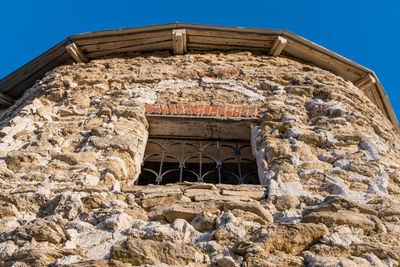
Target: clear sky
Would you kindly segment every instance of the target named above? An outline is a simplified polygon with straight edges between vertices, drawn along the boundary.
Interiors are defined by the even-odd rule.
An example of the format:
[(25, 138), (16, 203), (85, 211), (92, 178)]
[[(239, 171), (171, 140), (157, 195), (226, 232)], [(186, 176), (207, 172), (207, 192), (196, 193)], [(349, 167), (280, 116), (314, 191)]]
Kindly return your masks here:
[(400, 62), (400, 1), (371, 0), (299, 1), (292, 0), (280, 1), (234, 1), (203, 0), (197, 1), (158, 1), (98, 0), (94, 1), (84, 0), (53, 1), (45, 0), (3, 0), (0, 4), (0, 29), (1, 33), (0, 52), (0, 79), (47, 50), (70, 35), (99, 30), (133, 27), (178, 22), (275, 29), (285, 29), (323, 46), (372, 70), (376, 73), (389, 97), (396, 114), (400, 118), (399, 66)]

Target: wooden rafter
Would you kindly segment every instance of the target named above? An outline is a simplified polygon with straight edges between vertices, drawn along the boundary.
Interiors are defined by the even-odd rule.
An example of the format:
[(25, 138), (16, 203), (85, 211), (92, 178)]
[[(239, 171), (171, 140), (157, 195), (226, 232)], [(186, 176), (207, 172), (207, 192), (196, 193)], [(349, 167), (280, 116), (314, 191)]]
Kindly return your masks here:
[(174, 53), (176, 55), (182, 55), (187, 51), (187, 47), (186, 42), (187, 44), (186, 35), (186, 31), (187, 30), (183, 29), (172, 30), (172, 37)]
[(370, 74), (369, 73), (365, 75), (365, 76), (354, 83), (355, 86), (364, 91), (367, 88), (371, 85), (376, 83), (376, 79)]
[(75, 61), (75, 62), (80, 63), (85, 63), (89, 61), (86, 56), (82, 53), (76, 45), (75, 43), (71, 43), (66, 46), (66, 50)]
[(287, 43), (287, 39), (280, 36), (278, 36), (275, 41), (272, 47), (269, 52), (269, 55), (272, 56), (279, 56), (285, 47)]

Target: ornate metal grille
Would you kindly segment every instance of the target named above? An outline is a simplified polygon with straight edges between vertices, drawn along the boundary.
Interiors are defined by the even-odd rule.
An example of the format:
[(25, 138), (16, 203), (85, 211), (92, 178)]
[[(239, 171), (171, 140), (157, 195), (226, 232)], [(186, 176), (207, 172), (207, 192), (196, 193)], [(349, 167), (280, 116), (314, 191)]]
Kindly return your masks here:
[(160, 139), (150, 138), (148, 142), (142, 167), (142, 172), (138, 180), (138, 184), (164, 184), (173, 182), (194, 181), (200, 182), (219, 183), (240, 184), (244, 183), (255, 184), (259, 184), (257, 172), (257, 166), (251, 153), (251, 148), (249, 142), (235, 141), (226, 141), (175, 139)]

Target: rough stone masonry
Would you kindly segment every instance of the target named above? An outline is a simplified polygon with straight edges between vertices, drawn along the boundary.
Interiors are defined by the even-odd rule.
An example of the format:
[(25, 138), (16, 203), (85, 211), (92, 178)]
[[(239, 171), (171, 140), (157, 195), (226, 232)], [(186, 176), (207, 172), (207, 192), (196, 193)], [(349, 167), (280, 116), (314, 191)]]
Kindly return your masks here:
[[(307, 266), (400, 266), (400, 141), (391, 124), (360, 90), (351, 83), (327, 71), (283, 57), (278, 58), (247, 52), (219, 52), (189, 53), (180, 57), (160, 52), (151, 54), (121, 55), (83, 63), (62, 65), (49, 72), (31, 88), (11, 107), (0, 112), (0, 265), (17, 267), (28, 266)], [(140, 186), (134, 185), (139, 173), (148, 136), (147, 107), (171, 107), (185, 104), (194, 106), (225, 107), (234, 114), (236, 108), (262, 111), (251, 133), (253, 152), (257, 162), (261, 185), (239, 185), (188, 183)]]

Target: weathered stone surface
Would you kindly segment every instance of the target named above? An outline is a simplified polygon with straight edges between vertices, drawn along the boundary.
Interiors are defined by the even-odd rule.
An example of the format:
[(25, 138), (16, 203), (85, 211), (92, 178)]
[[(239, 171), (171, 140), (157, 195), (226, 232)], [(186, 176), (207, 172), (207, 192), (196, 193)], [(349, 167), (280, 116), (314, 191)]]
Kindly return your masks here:
[(222, 195), (232, 196), (247, 197), (252, 199), (259, 200), (263, 199), (265, 196), (265, 192), (263, 191), (244, 191), (226, 190), (222, 190)]
[(277, 201), (275, 205), (276, 209), (281, 211), (296, 208), (300, 203), (299, 198), (293, 195), (284, 195), (279, 197), (278, 197)]
[(47, 265), (55, 262), (59, 258), (70, 255), (79, 254), (79, 252), (74, 250), (65, 249), (57, 247), (44, 245), (36, 246), (31, 245), (27, 246), (21, 247), (14, 252), (12, 256), (3, 258), (0, 262), (1, 262), (6, 266), (12, 266), (12, 264), (16, 264), (20, 263), (20, 266), (30, 266), (28, 264), (34, 266)]
[(266, 210), (257, 202), (250, 202), (248, 203), (244, 202), (226, 202), (224, 205), (224, 210), (227, 211), (235, 209), (240, 209), (242, 210), (251, 212), (256, 214), (261, 217), (264, 221), (268, 223), (272, 223), (273, 222), (273, 218), (271, 214)]
[(182, 195), (180, 192), (175, 193), (171, 193), (165, 192), (167, 193), (159, 194), (147, 195), (143, 197), (142, 204), (141, 202), (143, 208), (149, 208), (158, 205), (169, 204), (181, 199)]
[(176, 219), (185, 219), (186, 221), (190, 221), (194, 219), (201, 211), (199, 210), (189, 208), (185, 208), (177, 205), (173, 206), (171, 208), (164, 211), (164, 215), (168, 222), (172, 222)]
[(197, 189), (196, 189), (188, 189), (183, 192), (186, 197), (193, 198), (201, 196), (208, 197), (209, 199), (218, 198), (220, 195), (218, 190)]
[(98, 157), (99, 156), (95, 153), (91, 152), (82, 152), (78, 153), (66, 152), (64, 153), (55, 153), (57, 154), (53, 155), (53, 159), (57, 159), (65, 162), (71, 165), (75, 165), (79, 163), (87, 162), (91, 162), (95, 161)]
[(114, 230), (122, 230), (131, 227), (132, 223), (133, 223), (134, 219), (128, 215), (124, 213), (119, 213), (121, 214), (115, 214), (109, 218), (107, 218), (104, 222), (104, 226), (109, 229)]
[(21, 170), (20, 169), (21, 167), (34, 165), (38, 163), (40, 158), (38, 154), (26, 151), (21, 151), (15, 150), (8, 152), (6, 160), (7, 168), (13, 171)]
[[(94, 60), (87, 63), (67, 64), (50, 71), (9, 108), (0, 112), (0, 266), (127, 266), (140, 264), (206, 266), (331, 266), (395, 266), (399, 264), (400, 214), (398, 203), (400, 199), (400, 139), (391, 124), (362, 91), (349, 82), (329, 72), (288, 58), (267, 56), (249, 52), (204, 52), (198, 51), (179, 56), (157, 53), (126, 55)], [(251, 142), (262, 185), (232, 185), (188, 182), (163, 185), (136, 186), (150, 127), (146, 118), (146, 105), (189, 104), (193, 106), (256, 107), (263, 111), (253, 123)]]
[(47, 241), (54, 244), (57, 244), (65, 241), (64, 233), (61, 227), (57, 223), (53, 222), (49, 222), (42, 219), (37, 219), (31, 223), (16, 228), (15, 233), (20, 237), (29, 240), (33, 238), (37, 241), (42, 242)]
[(0, 218), (7, 217), (14, 217), (19, 218), (20, 216), (20, 212), (19, 214), (17, 207), (16, 209), (15, 205), (8, 203), (4, 204), (0, 207)]
[(391, 206), (379, 212), (379, 217), (383, 217), (390, 216), (400, 217), (400, 205), (398, 204), (392, 204)]
[(351, 211), (341, 210), (336, 212), (326, 211), (315, 212), (306, 216), (302, 220), (303, 222), (312, 223), (323, 223), (329, 227), (341, 225), (348, 225), (353, 227), (362, 229), (368, 233), (372, 231), (382, 231), (378, 224), (373, 218), (363, 214), (358, 214)]
[(247, 266), (260, 267), (273, 267), (277, 266), (284, 267), (299, 267), (304, 266), (304, 258), (299, 256), (294, 256), (281, 253), (281, 254), (265, 256), (261, 255), (260, 257), (258, 254), (254, 255), (248, 255), (251, 257), (246, 257), (246, 262)]
[(65, 257), (65, 260), (61, 260), (56, 262), (56, 266), (60, 266), (79, 267), (119, 267), (130, 266), (125, 263), (113, 259), (109, 260), (85, 260), (81, 258), (71, 257)]
[(83, 209), (83, 204), (81, 200), (81, 194), (77, 193), (66, 192), (62, 194), (57, 195), (52, 199), (40, 207), (39, 213), (41, 216), (45, 216), (55, 214), (62, 214), (65, 218), (69, 219), (73, 219), (79, 215)]
[(130, 263), (136, 266), (140, 265), (164, 263), (167, 264), (184, 265), (190, 263), (197, 263), (200, 267), (203, 262), (203, 256), (199, 250), (190, 245), (183, 245), (177, 244), (167, 241), (162, 242), (150, 240), (144, 240), (136, 238), (131, 238), (126, 241), (115, 244), (112, 249), (111, 258), (116, 259), (125, 263)]
[(325, 235), (330, 234), (328, 229), (324, 224), (302, 223), (297, 224), (281, 224), (268, 226), (265, 228), (261, 228), (252, 234), (251, 240), (261, 242), (260, 246), (264, 249), (266, 253), (272, 253), (276, 251), (281, 251), (292, 255), (296, 255), (300, 252), (317, 242)]
[(4, 181), (10, 181), (19, 180), (19, 177), (12, 171), (6, 168), (4, 168), (0, 167), (0, 179)]
[(324, 201), (320, 203), (316, 209), (310, 209), (313, 211), (331, 211), (336, 212), (340, 210), (342, 210), (353, 211), (357, 213), (362, 213), (372, 215), (377, 215), (378, 213), (377, 211), (365, 205), (344, 198), (339, 196), (330, 196), (326, 198), (325, 197)]
[(200, 231), (200, 232), (213, 230), (215, 228), (214, 223), (214, 221), (216, 217), (215, 215), (205, 212), (202, 212), (199, 214), (190, 222), (193, 227), (198, 231)]

